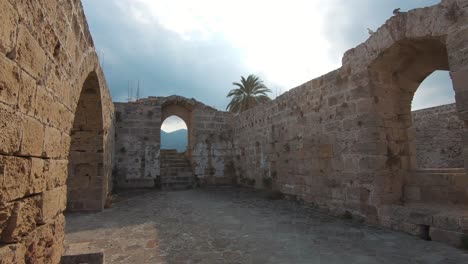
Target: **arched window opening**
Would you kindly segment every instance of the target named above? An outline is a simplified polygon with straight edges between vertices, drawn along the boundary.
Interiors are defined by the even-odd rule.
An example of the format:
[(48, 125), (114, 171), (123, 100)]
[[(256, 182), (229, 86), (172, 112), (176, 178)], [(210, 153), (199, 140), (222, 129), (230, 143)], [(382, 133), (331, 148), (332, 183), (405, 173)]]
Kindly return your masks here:
[(462, 136), (464, 125), (458, 116), (455, 104), (455, 96), (452, 82), (448, 71), (435, 71), (424, 80), (418, 88), (413, 98), (412, 105), (412, 125), (414, 136), (414, 145), (416, 160), (416, 169), (439, 168), (463, 168), (463, 151)]
[(424, 80), (416, 91), (412, 103), (412, 110), (414, 111), (442, 105), (451, 104), (455, 103), (455, 95), (452, 82), (450, 78), (449, 71), (441, 70), (435, 71), (426, 78)]
[[(461, 140), (466, 128), (459, 114), (462, 96), (454, 97), (454, 89), (452, 81), (447, 73), (450, 69), (446, 45), (443, 38), (422, 38), (420, 39), (407, 39), (396, 42), (380, 55), (369, 67), (375, 102), (380, 115), (383, 119), (382, 127), (383, 139), (386, 144), (386, 160), (382, 175), (377, 180), (382, 204), (415, 205), (425, 208), (435, 204), (448, 206), (459, 205), (468, 205), (468, 195), (466, 195), (466, 186), (463, 180), (466, 176), (463, 164), (464, 155), (454, 148), (466, 149)], [(439, 106), (433, 106), (450, 103), (454, 101), (458, 103)]]
[(168, 149), (175, 150), (180, 153), (186, 152), (188, 144), (188, 133), (187, 126), (183, 119), (177, 116), (173, 115), (164, 120), (161, 126), (161, 149)]

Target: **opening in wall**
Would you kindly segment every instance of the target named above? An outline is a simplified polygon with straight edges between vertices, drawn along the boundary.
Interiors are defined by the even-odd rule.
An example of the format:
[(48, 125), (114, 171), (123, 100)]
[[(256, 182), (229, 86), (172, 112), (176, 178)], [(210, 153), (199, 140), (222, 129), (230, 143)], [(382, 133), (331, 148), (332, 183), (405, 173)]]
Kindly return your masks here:
[(187, 149), (188, 143), (188, 133), (187, 126), (183, 119), (177, 116), (173, 115), (164, 120), (161, 126), (161, 149), (170, 149), (175, 150), (180, 153), (184, 153)]
[(95, 72), (89, 74), (83, 86), (75, 113), (73, 127), (71, 133), (71, 138), (68, 169), (67, 188), (67, 211), (99, 211), (103, 209), (105, 200), (104, 195), (104, 171), (103, 166), (104, 162), (103, 147), (103, 126), (102, 109), (99, 82)]
[(455, 98), (453, 86), (448, 71), (435, 71), (422, 82), (415, 94), (412, 103), (412, 130), (410, 133), (414, 133), (414, 146), (416, 157), (416, 162), (415, 166), (417, 169), (430, 168), (463, 168), (463, 151), (462, 136), (464, 125), (458, 116), (455, 104)]
[[(447, 154), (455, 151), (446, 146), (437, 150), (433, 147), (447, 145), (448, 138), (456, 145), (456, 140), (460, 140), (464, 124), (459, 120), (459, 113), (454, 105), (444, 105), (440, 107), (421, 109), (451, 102), (453, 97), (459, 106), (461, 97), (454, 98), (454, 89), (452, 81), (447, 72), (450, 68), (446, 46), (444, 38), (426, 38), (424, 39), (406, 39), (396, 42), (378, 57), (369, 67), (375, 98), (376, 106), (382, 117), (387, 147), (385, 170), (378, 186), (382, 191), (380, 203), (389, 204), (423, 204), (430, 207), (435, 204), (447, 206), (468, 204), (468, 198), (466, 194), (465, 171), (462, 163), (463, 155)], [(431, 152), (437, 152), (436, 158), (424, 158), (434, 156)], [(440, 153), (450, 158), (440, 159)], [(455, 136), (447, 136), (448, 133), (455, 133)], [(460, 147), (466, 149), (462, 141)], [(458, 159), (455, 164), (451, 162)]]

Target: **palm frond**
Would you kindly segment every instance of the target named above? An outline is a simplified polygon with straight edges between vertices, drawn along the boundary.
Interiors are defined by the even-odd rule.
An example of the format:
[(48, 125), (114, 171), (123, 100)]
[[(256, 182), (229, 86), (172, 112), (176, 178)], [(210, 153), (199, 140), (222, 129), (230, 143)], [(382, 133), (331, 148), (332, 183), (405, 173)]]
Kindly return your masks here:
[(238, 88), (233, 89), (228, 93), (227, 97), (232, 99), (228, 105), (226, 109), (231, 112), (237, 114), (248, 109), (253, 107), (260, 103), (271, 100), (266, 93), (271, 93), (271, 91), (263, 82), (258, 76), (251, 74), (246, 78), (242, 76), (240, 82), (233, 82), (232, 84)]

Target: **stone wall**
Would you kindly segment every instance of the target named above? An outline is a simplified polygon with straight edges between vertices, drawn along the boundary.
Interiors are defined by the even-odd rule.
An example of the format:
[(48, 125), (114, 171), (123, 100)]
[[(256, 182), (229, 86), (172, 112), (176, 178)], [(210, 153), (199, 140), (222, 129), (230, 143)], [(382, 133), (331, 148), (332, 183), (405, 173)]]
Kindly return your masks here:
[[(65, 219), (63, 214), (67, 201), (67, 171), (72, 129), (75, 117), (75, 113), (85, 80), (93, 71), (98, 81), (102, 115), (102, 139), (105, 143), (103, 149), (103, 175), (109, 178), (112, 147), (112, 125), (113, 107), (103, 74), (100, 68), (80, 2), (76, 1), (0, 0), (0, 209), (0, 263), (58, 263), (63, 250), (64, 225)], [(109, 187), (103, 187), (102, 196), (106, 195)], [(104, 180), (101, 184), (107, 186)]]
[(413, 126), (415, 130), (417, 168), (464, 168), (462, 137), (464, 125), (462, 121), (459, 119), (455, 104), (450, 104), (441, 106), (424, 109), (412, 112), (413, 122)]
[(169, 97), (152, 97), (129, 103), (115, 103), (116, 113), (116, 160), (114, 171), (117, 186), (123, 188), (146, 187), (155, 187), (155, 181), (160, 174), (160, 131), (162, 122), (167, 118), (173, 115), (178, 116), (185, 121), (188, 129), (188, 148), (187, 155), (191, 162), (194, 175), (203, 184), (224, 184), (232, 182), (231, 156), (232, 122), (232, 114), (218, 111), (195, 100), (176, 96)]
[[(277, 190), (305, 201), (331, 213), (342, 214), (347, 211), (368, 221), (404, 231), (420, 229), (421, 223), (396, 222), (395, 217), (385, 214), (384, 205), (402, 206), (404, 186), (416, 166), (416, 136), (411, 126), (411, 102), (415, 92), (423, 80), (435, 70), (449, 70), (456, 94), (456, 112), (460, 120), (457, 124), (458, 134), (462, 140), (461, 152), (466, 165), (468, 158), (468, 77), (468, 54), (466, 47), (468, 36), (468, 1), (445, 0), (438, 5), (413, 10), (393, 16), (365, 42), (345, 53), (342, 67), (293, 89), (274, 100), (242, 113), (234, 119), (234, 164), (237, 182), (246, 185)], [(439, 231), (445, 228), (455, 231), (447, 226), (436, 226)], [(456, 232), (460, 237), (462, 228), (457, 225)]]
[[(449, 70), (456, 95), (456, 111), (463, 125), (462, 149), (464, 164), (468, 164), (468, 26), (468, 0), (443, 0), (440, 4), (399, 14), (391, 18), (364, 43), (345, 53), (342, 67), (293, 89), (276, 99), (234, 117), (229, 113), (218, 111), (193, 100), (174, 96), (165, 98), (155, 97), (128, 104), (116, 104), (116, 160), (113, 167), (114, 109), (85, 18), (80, 1), (0, 0), (0, 194), (0, 263), (58, 263), (63, 250), (64, 212), (67, 202), (71, 210), (101, 210), (112, 186), (111, 171), (112, 166), (120, 187), (151, 187), (159, 173), (158, 159), (161, 122), (173, 113), (184, 119), (189, 129), (189, 144), (188, 153), (195, 175), (202, 184), (225, 184), (234, 181), (246, 185), (277, 190), (297, 197), (329, 212), (339, 214), (348, 211), (371, 222), (413, 233), (429, 228), (434, 240), (451, 237), (459, 238), (468, 228), (465, 218), (453, 212), (448, 217), (445, 212), (425, 218), (400, 220), (401, 216), (420, 215), (404, 203), (405, 183), (411, 183), (412, 172), (417, 166), (417, 138), (411, 122), (411, 101), (420, 83), (434, 70)], [(457, 181), (456, 192), (466, 194), (465, 173), (453, 170), (451, 179)], [(443, 180), (447, 190), (453, 186), (440, 172), (431, 171), (434, 182)], [(426, 181), (422, 175), (412, 187), (421, 187)], [(435, 201), (421, 197), (432, 208)], [(441, 195), (439, 202), (446, 202)]]
[(370, 108), (368, 101), (362, 97), (367, 97), (366, 79), (359, 75), (353, 76), (349, 69), (340, 69), (309, 82), (289, 91), (272, 101), (240, 114), (236, 119), (234, 133), (235, 161), (238, 183), (251, 186), (276, 189), (286, 194), (297, 196), (305, 201), (327, 208), (344, 209), (360, 208), (368, 202), (371, 191), (365, 187), (364, 176), (373, 170), (374, 162), (368, 155), (385, 154), (386, 149), (375, 145), (369, 141), (369, 135), (376, 132), (372, 128), (364, 129), (359, 128), (372, 125), (376, 120), (369, 114)]

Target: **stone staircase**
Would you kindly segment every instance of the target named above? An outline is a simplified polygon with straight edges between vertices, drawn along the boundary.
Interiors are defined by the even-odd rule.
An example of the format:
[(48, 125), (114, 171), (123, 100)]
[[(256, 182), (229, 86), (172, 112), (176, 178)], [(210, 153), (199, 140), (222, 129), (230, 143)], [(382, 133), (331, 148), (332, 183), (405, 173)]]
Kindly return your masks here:
[(168, 150), (161, 150), (160, 155), (161, 166), (160, 169), (161, 177), (160, 181), (161, 189), (166, 190), (181, 190), (193, 188), (195, 185), (195, 180), (189, 160), (186, 158), (184, 153), (179, 153), (173, 149)]

